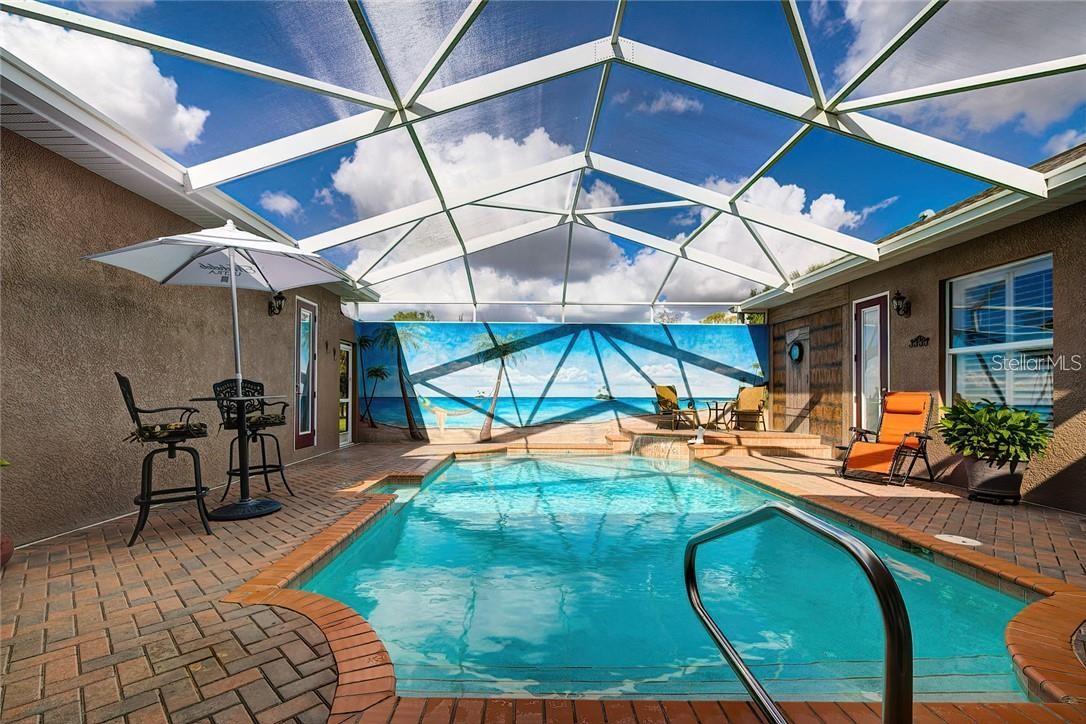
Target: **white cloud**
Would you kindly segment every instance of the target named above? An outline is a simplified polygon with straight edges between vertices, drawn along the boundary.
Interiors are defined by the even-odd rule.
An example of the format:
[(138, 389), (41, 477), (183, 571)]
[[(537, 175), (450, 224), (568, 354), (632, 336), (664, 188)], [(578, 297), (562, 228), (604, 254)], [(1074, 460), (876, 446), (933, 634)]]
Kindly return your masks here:
[(285, 218), (295, 218), (301, 214), (301, 206), (297, 199), (288, 193), (281, 191), (274, 192), (270, 191), (264, 191), (259, 198), (258, 204), (267, 211), (278, 215)]
[[(1080, 54), (1086, 31), (1086, 3), (1036, 1), (1026, 2), (950, 2), (861, 86), (855, 98), (955, 79)], [(1065, 117), (1086, 100), (1086, 88), (1080, 72), (885, 108), (875, 112), (953, 139), (986, 133), (1013, 122), (1023, 132), (1036, 135)], [(843, 15), (855, 34), (843, 62), (834, 71), (840, 82), (849, 79), (918, 11), (916, 3), (846, 0)]]
[(661, 91), (649, 102), (642, 101), (634, 109), (639, 112), (654, 115), (662, 113), (666, 113), (679, 115), (687, 113), (700, 114), (704, 108), (702, 102), (692, 97), (671, 91)]
[[(433, 187), (406, 131), (392, 131), (357, 143), (352, 155), (343, 159), (332, 177), (332, 188), (350, 199), (359, 217), (363, 218), (434, 197)], [(543, 128), (537, 128), (521, 140), (478, 132), (447, 142), (430, 139), (423, 140), (428, 159), (441, 188), (448, 190), (489, 180), (574, 153), (572, 146), (556, 143)], [(564, 207), (566, 188), (559, 199), (547, 199), (549, 203)], [(542, 204), (542, 200), (532, 195), (532, 204)]]
[[(582, 193), (578, 206), (585, 209), (606, 208), (622, 205), (622, 198), (614, 187), (600, 179), (594, 179), (586, 194)], [(612, 214), (603, 214), (609, 218)]]
[(358, 217), (364, 218), (430, 198), (435, 194), (407, 132), (391, 131), (356, 143), (353, 154), (342, 159), (338, 168), (332, 175), (332, 188), (349, 198)]
[(648, 376), (651, 379), (676, 379), (681, 377), (681, 372), (677, 366), (669, 362), (664, 363), (639, 365), (640, 374), (637, 370), (629, 369), (617, 377), (617, 382), (628, 382), (644, 386), (644, 378), (641, 373)]
[(1066, 131), (1057, 134), (1048, 139), (1043, 148), (1044, 151), (1052, 155), (1056, 155), (1086, 142), (1086, 130), (1067, 129)]
[(629, 89), (624, 89), (624, 90), (614, 95), (612, 99), (613, 103), (621, 105), (629, 101), (632, 95), (632, 91)]
[(590, 379), (588, 372), (582, 368), (572, 365), (566, 365), (561, 368), (555, 377), (555, 383), (568, 383), (585, 382)]
[(165, 150), (179, 152), (199, 141), (210, 111), (178, 103), (178, 83), (171, 77), (163, 76), (149, 50), (23, 18), (5, 14), (0, 16), (0, 32), (3, 36), (5, 48), (94, 105), (121, 125), (152, 144)]
[(861, 222), (865, 220), (870, 216), (890, 206), (898, 201), (900, 197), (898, 195), (894, 195), (872, 205), (866, 206), (859, 213)]
[(330, 206), (334, 205), (335, 201), (332, 189), (325, 187), (314, 192), (313, 199), (314, 202), (325, 206)]

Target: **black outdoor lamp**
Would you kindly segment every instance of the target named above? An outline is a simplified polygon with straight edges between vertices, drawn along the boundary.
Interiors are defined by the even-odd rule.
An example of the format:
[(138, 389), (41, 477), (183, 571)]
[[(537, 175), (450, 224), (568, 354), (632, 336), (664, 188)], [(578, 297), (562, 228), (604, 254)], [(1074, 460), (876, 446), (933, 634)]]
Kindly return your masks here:
[(282, 292), (277, 292), (268, 300), (268, 312), (269, 316), (278, 316), (283, 310), (286, 298)]
[(899, 291), (895, 291), (895, 293), (891, 299), (891, 305), (896, 315), (903, 317), (909, 317), (911, 313), (911, 301)]

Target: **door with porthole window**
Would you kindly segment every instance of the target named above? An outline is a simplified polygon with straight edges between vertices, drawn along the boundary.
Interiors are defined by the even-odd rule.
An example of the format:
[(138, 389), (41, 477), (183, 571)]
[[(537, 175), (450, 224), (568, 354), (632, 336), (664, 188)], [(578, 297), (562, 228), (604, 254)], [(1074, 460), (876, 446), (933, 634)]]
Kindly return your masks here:
[(295, 448), (300, 449), (315, 445), (316, 419), (317, 412), (316, 405), (316, 349), (318, 314), (316, 305), (300, 297), (296, 301), (296, 345), (295, 408)]

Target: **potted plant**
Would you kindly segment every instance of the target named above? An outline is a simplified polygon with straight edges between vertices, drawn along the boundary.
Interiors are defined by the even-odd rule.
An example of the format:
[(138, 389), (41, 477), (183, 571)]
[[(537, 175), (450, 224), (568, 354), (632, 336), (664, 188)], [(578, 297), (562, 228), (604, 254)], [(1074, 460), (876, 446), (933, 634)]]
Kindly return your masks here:
[(944, 440), (953, 451), (962, 456), (967, 479), (970, 499), (982, 498), (999, 501), (1010, 500), (1016, 505), (1021, 498), (1021, 484), (1028, 461), (1043, 454), (1052, 436), (1052, 431), (1040, 415), (1032, 410), (1017, 409), (985, 400), (975, 403), (965, 400), (959, 400), (950, 407), (942, 407), (943, 417), (938, 426)]

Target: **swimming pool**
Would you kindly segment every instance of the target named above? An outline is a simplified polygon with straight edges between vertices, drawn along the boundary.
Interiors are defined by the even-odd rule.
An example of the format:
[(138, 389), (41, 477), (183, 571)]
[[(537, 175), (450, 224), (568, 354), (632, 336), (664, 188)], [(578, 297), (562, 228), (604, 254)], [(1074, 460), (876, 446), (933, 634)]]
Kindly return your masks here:
[[(316, 573), (303, 587), (350, 605), (373, 625), (393, 658), (400, 695), (456, 695), (741, 698), (746, 694), (691, 611), (683, 587), (682, 554), (690, 535), (772, 498), (771, 494), (704, 466), (632, 456), (584, 457), (526, 456), (457, 461), (426, 485), (388, 488), (401, 496), (393, 510)], [(782, 699), (878, 699), (881, 694), (883, 640), (880, 615), (874, 596), (858, 567), (835, 547), (783, 520), (773, 520), (708, 545), (699, 552), (699, 582), (706, 606), (772, 695)], [(917, 700), (1024, 700), (1004, 646), (1003, 629), (1025, 603), (890, 545), (860, 535), (888, 564), (901, 588), (912, 621)]]

